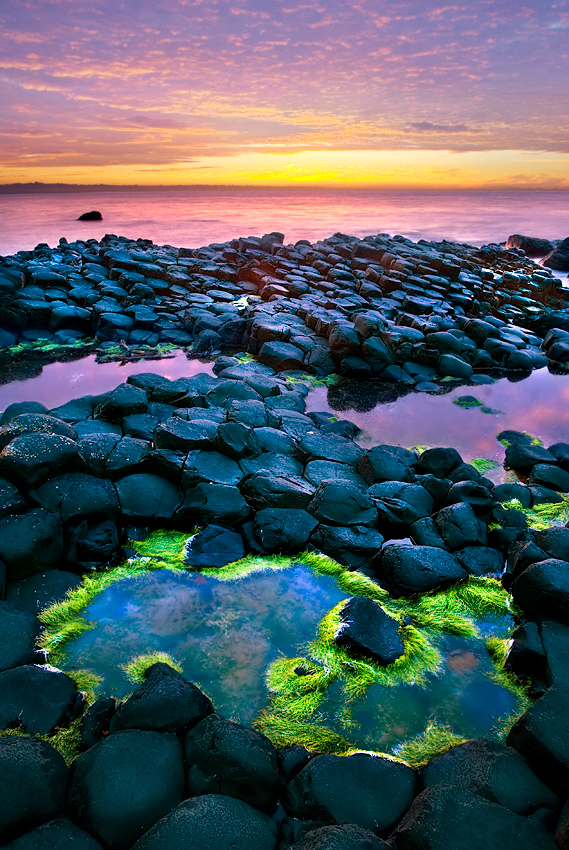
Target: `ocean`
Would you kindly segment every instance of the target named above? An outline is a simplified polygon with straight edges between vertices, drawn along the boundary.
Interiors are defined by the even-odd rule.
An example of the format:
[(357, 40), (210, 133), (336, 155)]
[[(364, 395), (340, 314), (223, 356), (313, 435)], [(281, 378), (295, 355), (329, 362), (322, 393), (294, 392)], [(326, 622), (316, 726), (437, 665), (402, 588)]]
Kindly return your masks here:
[[(88, 191), (42, 194), (0, 194), (0, 255), (8, 255), (20, 250), (30, 250), (41, 242), (55, 246), (61, 236), (68, 240), (100, 238), (106, 233), (153, 240), (157, 244), (197, 247), (246, 235), (261, 235), (275, 230), (284, 233), (287, 244), (301, 239), (318, 240), (339, 231), (359, 237), (383, 232), (418, 239), (459, 241), (477, 245), (504, 241), (513, 232), (555, 240), (569, 236), (569, 192), (541, 191), (400, 191), (373, 189), (218, 187), (193, 187), (173, 190)], [(78, 222), (77, 217), (90, 210), (99, 210), (104, 218), (101, 222)]]

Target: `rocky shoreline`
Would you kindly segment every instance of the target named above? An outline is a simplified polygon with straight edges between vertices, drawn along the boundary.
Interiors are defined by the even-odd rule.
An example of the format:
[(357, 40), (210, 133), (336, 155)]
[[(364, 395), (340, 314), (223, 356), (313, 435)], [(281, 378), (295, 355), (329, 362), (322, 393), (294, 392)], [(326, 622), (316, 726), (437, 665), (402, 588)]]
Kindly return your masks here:
[[(0, 688), (0, 727), (17, 732), (0, 735), (0, 847), (20, 848), (169, 848), (338, 850), (390, 847), (398, 850), (493, 847), (568, 848), (569, 751), (567, 646), (569, 639), (569, 527), (533, 528), (533, 511), (563, 503), (569, 491), (569, 443), (543, 447), (525, 433), (505, 431), (506, 465), (520, 477), (517, 483), (495, 485), (450, 447), (416, 451), (382, 444), (364, 451), (356, 442), (357, 426), (324, 413), (306, 413), (307, 384), (298, 376), (336, 373), (438, 392), (443, 378), (477, 383), (504, 372), (526, 373), (545, 365), (561, 369), (569, 357), (569, 316), (561, 283), (516, 250), (374, 237), (359, 240), (340, 235), (315, 245), (284, 246), (280, 233), (192, 251), (110, 237), (5, 257), (0, 268), (2, 342), (8, 349), (42, 340), (57, 346), (95, 339), (100, 348), (170, 345), (217, 354), (213, 373), (173, 381), (142, 371), (108, 394), (82, 397), (52, 410), (33, 402), (9, 406), (0, 419)], [(476, 576), (497, 576), (520, 611), (505, 667), (526, 683), (534, 704), (512, 726), (505, 744), (473, 740), (450, 749), (419, 770), (377, 753), (317, 754), (295, 745), (278, 751), (264, 735), (219, 717), (208, 698), (164, 663), (149, 668), (145, 682), (121, 706), (104, 696), (88, 707), (73, 678), (51, 666), (38, 646), (40, 609), (80, 583), (82, 575), (106, 570), (122, 561), (128, 540), (148, 528), (172, 528), (189, 533), (200, 528), (187, 550), (187, 568), (221, 567), (248, 554), (320, 552), (373, 577), (391, 596), (413, 598)], [(353, 640), (371, 616), (354, 596), (348, 650), (390, 664), (402, 650), (391, 632), (388, 651)], [(76, 724), (79, 750), (69, 769), (49, 737)]]

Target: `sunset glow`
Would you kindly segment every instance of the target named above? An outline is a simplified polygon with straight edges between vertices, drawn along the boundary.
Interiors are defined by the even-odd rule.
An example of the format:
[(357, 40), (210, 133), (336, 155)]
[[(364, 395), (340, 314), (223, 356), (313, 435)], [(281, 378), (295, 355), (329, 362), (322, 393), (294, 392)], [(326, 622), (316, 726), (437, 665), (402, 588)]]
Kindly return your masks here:
[(257, 0), (125, 0), (113, 3), (108, 0), (16, 0), (0, 10), (4, 38), (0, 62), (0, 87), (3, 109), (0, 133), (0, 182), (45, 182), (135, 184), (304, 184), (461, 187), (569, 188), (569, 137), (562, 111), (569, 98), (568, 58), (569, 0), (546, 4), (532, 0), (522, 7), (511, 0), (482, 0), (444, 5), (428, 0), (341, 3), (337, 0), (320, 0), (316, 3)]

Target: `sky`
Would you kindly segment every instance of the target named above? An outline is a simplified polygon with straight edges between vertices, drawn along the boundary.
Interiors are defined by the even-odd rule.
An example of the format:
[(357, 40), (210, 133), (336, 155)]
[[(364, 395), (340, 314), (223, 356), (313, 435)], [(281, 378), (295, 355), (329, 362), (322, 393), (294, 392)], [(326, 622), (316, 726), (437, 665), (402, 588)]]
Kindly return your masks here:
[(0, 5), (0, 183), (43, 182), (133, 184), (303, 184), (448, 188), (461, 187), (569, 189), (569, 0), (472, 0), (447, 3), (442, 0), (209, 0), (4, 0)]

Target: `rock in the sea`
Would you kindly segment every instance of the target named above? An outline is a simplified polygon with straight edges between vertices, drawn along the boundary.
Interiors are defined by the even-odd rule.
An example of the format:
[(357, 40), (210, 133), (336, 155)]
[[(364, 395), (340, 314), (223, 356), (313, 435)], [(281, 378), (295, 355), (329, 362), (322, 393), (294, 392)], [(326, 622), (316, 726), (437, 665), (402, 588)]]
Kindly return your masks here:
[(354, 824), (382, 836), (387, 835), (408, 809), (413, 799), (416, 785), (416, 776), (414, 770), (404, 764), (375, 755), (364, 753), (356, 753), (346, 757), (331, 755), (319, 755), (309, 761), (287, 786), (282, 799), (285, 810), (295, 818), (340, 824)]
[(400, 623), (392, 617), (373, 600), (365, 597), (351, 597), (343, 606), (339, 613), (341, 623), (334, 636), (334, 642), (355, 657), (371, 658), (380, 665), (388, 665), (404, 654), (404, 646), (399, 631)]
[(191, 795), (218, 793), (237, 798), (257, 808), (271, 810), (276, 803), (280, 791), (277, 754), (273, 744), (262, 734), (214, 714), (200, 721), (185, 737), (185, 750), (188, 788)]
[(19, 736), (0, 736), (0, 840), (5, 847), (4, 841), (17, 829), (31, 828), (36, 824), (54, 817), (61, 813), (65, 804), (68, 773), (63, 757), (50, 744), (39, 739)]
[(194, 684), (186, 680), (182, 675), (165, 663), (155, 663), (147, 670), (145, 680), (119, 708), (113, 716), (110, 725), (111, 733), (126, 729), (137, 729), (161, 732), (176, 732), (188, 729), (213, 712), (212, 702)]
[(41, 629), (40, 621), (32, 614), (7, 601), (0, 601), (0, 671), (22, 665), (28, 664), (38, 660), (35, 649), (36, 641), (39, 636)]
[(265, 508), (256, 513), (254, 524), (254, 530), (255, 536), (266, 552), (293, 553), (303, 550), (312, 533), (318, 525), (318, 520), (305, 510), (286, 508)]
[(550, 558), (530, 565), (515, 579), (511, 591), (515, 602), (529, 618), (538, 622), (544, 620), (553, 619), (563, 623), (569, 623), (569, 561)]
[(81, 824), (111, 850), (126, 850), (154, 824), (182, 801), (184, 789), (184, 776), (181, 745), (174, 734), (134, 730), (127, 730), (111, 735), (75, 759), (71, 770), (69, 800), (71, 809)]
[(569, 238), (565, 238), (540, 262), (545, 266), (558, 271), (569, 271)]
[(535, 237), (531, 237), (518, 234), (513, 234), (508, 237), (505, 244), (506, 249), (514, 248), (523, 250), (528, 257), (544, 257), (554, 249), (554, 245), (551, 241), (544, 239)]
[(78, 217), (77, 221), (102, 221), (102, 214), (98, 211), (94, 210), (82, 214)]
[(272, 818), (240, 800), (231, 797), (215, 794), (208, 794), (186, 800), (159, 821), (133, 846), (132, 850), (198, 850), (276, 850), (277, 824)]

